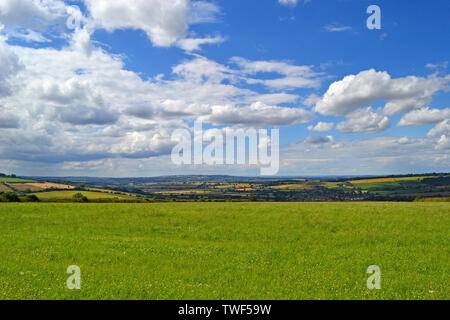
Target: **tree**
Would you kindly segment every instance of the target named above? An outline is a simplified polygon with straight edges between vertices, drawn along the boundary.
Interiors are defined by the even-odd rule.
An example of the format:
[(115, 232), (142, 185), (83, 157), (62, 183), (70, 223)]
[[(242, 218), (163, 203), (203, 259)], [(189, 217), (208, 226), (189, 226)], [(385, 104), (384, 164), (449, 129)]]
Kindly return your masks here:
[(38, 202), (40, 201), (38, 197), (36, 195), (32, 194), (33, 195), (27, 195), (26, 199), (28, 200), (26, 201), (33, 202)]
[(8, 202), (20, 202), (19, 196), (15, 193), (6, 193), (1, 196)]
[(88, 202), (88, 198), (81, 193), (77, 193), (73, 195), (73, 199), (77, 202)]

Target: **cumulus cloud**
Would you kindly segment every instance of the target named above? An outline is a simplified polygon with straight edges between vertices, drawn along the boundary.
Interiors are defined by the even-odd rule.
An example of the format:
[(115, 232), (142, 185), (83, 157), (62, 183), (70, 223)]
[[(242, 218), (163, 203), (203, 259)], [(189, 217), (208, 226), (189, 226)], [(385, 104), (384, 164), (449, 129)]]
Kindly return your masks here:
[(269, 106), (262, 103), (255, 103), (247, 107), (234, 107), (230, 105), (220, 106), (212, 106), (210, 115), (200, 117), (201, 120), (207, 122), (217, 125), (221, 125), (225, 124), (251, 126), (255, 127), (276, 126), (285, 126), (297, 123), (303, 123), (311, 121), (315, 116), (310, 112), (300, 108), (286, 108), (274, 106)]
[(309, 135), (305, 141), (305, 142), (311, 144), (322, 144), (335, 142), (332, 136), (327, 136), (325, 137), (317, 135)]
[[(86, 170), (91, 165), (101, 171), (105, 165), (114, 168), (122, 163), (135, 164), (142, 159), (170, 154), (173, 144), (171, 134), (174, 129), (185, 127), (191, 120), (201, 120), (213, 125), (242, 127), (286, 126), (312, 121), (315, 117), (314, 112), (296, 106), (301, 97), (295, 89), (317, 89), (327, 75), (317, 71), (314, 66), (297, 65), (288, 61), (253, 61), (239, 57), (220, 63), (195, 53), (207, 44), (221, 43), (222, 37), (198, 37), (188, 30), (192, 23), (216, 22), (220, 9), (210, 2), (181, 0), (173, 1), (126, 1), (86, 0), (87, 10), (81, 26), (72, 30), (65, 25), (67, 16), (81, 14), (77, 9), (55, 0), (37, 1), (13, 1), (0, 1), (0, 11), (7, 26), (2, 35), (20, 37), (24, 41), (48, 41), (55, 30), (61, 27), (57, 36), (67, 41), (57, 48), (14, 45), (0, 39), (0, 162), (12, 161), (23, 167), (23, 161), (38, 163), (51, 163), (63, 170)], [(347, 81), (340, 82), (322, 97), (311, 95), (306, 101), (320, 112), (348, 116), (347, 120), (337, 126), (343, 132), (379, 132), (389, 127), (390, 123), (386, 116), (394, 110), (416, 110), (430, 101), (433, 95), (444, 87), (448, 79), (435, 76), (426, 78), (412, 77), (393, 79), (386, 73), (366, 71)], [(90, 39), (95, 28), (143, 30), (155, 46), (178, 46), (189, 53), (183, 61), (177, 63), (166, 74), (144, 79), (139, 73), (127, 70), (122, 56), (111, 54)], [(402, 145), (432, 148), (437, 156), (441, 157), (448, 140), (448, 121), (440, 121), (425, 140), (408, 139)], [(332, 150), (344, 154), (350, 143), (336, 141), (330, 136), (322, 137), (313, 135), (300, 143), (305, 154), (310, 150), (325, 150), (323, 156), (329, 156)], [(368, 101), (386, 99), (385, 116), (380, 110), (362, 109)], [(333, 129), (333, 123), (319, 122), (309, 127), (311, 131), (324, 132)], [(20, 4), (24, 6), (20, 17), (14, 16), (9, 8)], [(295, 160), (288, 153), (287, 160), (298, 164), (299, 154)], [(365, 145), (361, 142), (359, 151), (364, 152)], [(25, 21), (22, 17), (35, 17)], [(382, 151), (377, 160), (382, 161)]]
[(366, 139), (359, 139), (340, 141), (332, 143), (325, 143), (311, 144), (306, 141), (296, 143), (281, 149), (280, 175), (321, 175), (364, 174), (392, 174), (392, 172), (404, 173), (419, 172), (448, 172), (448, 149), (436, 149), (439, 139), (421, 138), (409, 138), (407, 143), (396, 137), (385, 136)]
[(190, 81), (199, 82), (203, 82), (205, 81), (215, 83), (219, 83), (226, 79), (230, 80), (235, 78), (236, 72), (228, 67), (206, 58), (201, 56), (196, 56), (194, 59), (187, 61), (178, 65), (173, 68), (173, 73), (182, 77)]
[(62, 17), (66, 12), (66, 6), (62, 0), (47, 0), (43, 1), (39, 0), (2, 0), (0, 3), (0, 21), (7, 26), (19, 26), (22, 28), (39, 28), (46, 27), (49, 23)]
[(46, 32), (52, 26), (63, 23), (66, 16), (67, 18), (67, 10), (68, 6), (61, 0), (2, 0), (0, 3), (0, 20), (5, 26), (5, 31), (9, 37), (19, 38), (26, 41), (44, 42), (48, 41), (42, 33)]
[[(295, 103), (299, 96), (282, 92), (257, 92), (240, 86), (246, 83), (247, 72), (235, 64), (225, 65), (195, 54), (173, 67), (169, 80), (165, 74), (144, 81), (137, 73), (125, 69), (122, 57), (110, 54), (94, 45), (90, 40), (89, 31), (80, 28), (73, 31), (66, 46), (60, 49), (27, 47), (5, 44), (1, 54), (7, 53), (23, 66), (12, 72), (7, 70), (9, 95), (2, 98), (2, 114), (21, 114), (21, 119), (3, 117), (1, 121), (0, 157), (16, 161), (51, 162), (71, 162), (98, 161), (111, 158), (139, 159), (170, 154), (173, 143), (170, 138), (173, 130), (185, 126), (185, 121), (200, 119), (211, 124), (261, 126), (280, 126), (306, 122), (314, 118), (313, 113), (300, 108), (279, 107), (279, 103)], [(8, 130), (13, 127), (17, 128), (13, 137)], [(253, 74), (254, 79), (260, 74)]]
[[(0, 114), (0, 129), (14, 129), (19, 128), (19, 118), (13, 115), (7, 114)], [(1, 105), (0, 108), (0, 112), (2, 112), (3, 111)]]
[(0, 97), (5, 96), (11, 94), (11, 77), (15, 75), (19, 70), (21, 66), (19, 62), (19, 58), (11, 51), (5, 43), (3, 43), (0, 38), (0, 62), (1, 60), (0, 67)]
[(449, 135), (450, 137), (450, 120), (448, 119), (443, 121), (438, 124), (432, 129), (428, 132), (428, 137), (434, 137), (442, 135)]
[(322, 132), (327, 132), (333, 129), (335, 124), (333, 123), (323, 122), (319, 122), (314, 126), (309, 126), (308, 129), (309, 131)]
[(450, 119), (450, 108), (442, 109), (431, 109), (428, 107), (412, 111), (403, 116), (403, 118), (399, 121), (398, 126), (419, 126), (427, 124), (433, 124), (441, 122), (441, 121)]
[(437, 150), (450, 149), (450, 137), (446, 136), (447, 135), (442, 135), (440, 139), (439, 139), (437, 144), (436, 147)]
[(97, 25), (109, 31), (113, 31), (117, 29), (133, 29), (145, 31), (150, 40), (157, 46), (167, 47), (171, 45), (178, 39), (183, 37), (188, 27), (186, 19), (189, 8), (189, 0), (166, 1), (158, 0), (137, 0), (132, 2), (124, 0), (111, 1), (107, 0), (84, 0), (92, 17)]
[(389, 101), (384, 108), (385, 115), (393, 115), (424, 107), (431, 102), (433, 95), (444, 88), (446, 83), (450, 82), (450, 76), (444, 77), (431, 76), (427, 78), (412, 76), (394, 79), (386, 72), (379, 72), (373, 69), (369, 70), (363, 71), (356, 75), (350, 75), (339, 81), (333, 83), (328, 90), (323, 96), (315, 105), (315, 111), (325, 115), (336, 115), (341, 116), (346, 115), (359, 108), (374, 102), (382, 100)]
[[(109, 31), (113, 31), (119, 29), (128, 29), (143, 30), (151, 41), (155, 46), (166, 47), (173, 45), (178, 40), (184, 38), (188, 29), (190, 23), (198, 23), (211, 22), (215, 20), (215, 16), (219, 9), (213, 4), (201, 1), (197, 2), (192, 2), (188, 0), (176, 0), (172, 1), (160, 0), (136, 0), (131, 2), (126, 0), (118, 0), (114, 1), (106, 0), (84, 0), (87, 6), (91, 16), (97, 27), (103, 28)], [(195, 44), (192, 40), (182, 43), (182, 46), (196, 49)]]
[(57, 109), (57, 114), (60, 121), (76, 125), (102, 125), (111, 124), (115, 123), (118, 119), (117, 115), (107, 110), (98, 108), (86, 107), (82, 106), (75, 109), (71, 108), (65, 108), (65, 107)]
[(364, 109), (360, 109), (348, 115), (348, 119), (345, 121), (338, 124), (337, 127), (338, 130), (343, 133), (377, 133), (388, 129), (391, 125), (389, 118), (383, 115), (379, 110), (375, 111), (370, 107)]
[(275, 73), (281, 75), (282, 77), (271, 79), (257, 79), (249, 77), (245, 80), (250, 84), (262, 84), (273, 89), (287, 89), (310, 88), (317, 88), (321, 84), (324, 74), (319, 72), (315, 72), (312, 66), (300, 66), (280, 61), (252, 61), (238, 57), (235, 57), (230, 60), (241, 68), (241, 72), (245, 75), (255, 75), (263, 73)]

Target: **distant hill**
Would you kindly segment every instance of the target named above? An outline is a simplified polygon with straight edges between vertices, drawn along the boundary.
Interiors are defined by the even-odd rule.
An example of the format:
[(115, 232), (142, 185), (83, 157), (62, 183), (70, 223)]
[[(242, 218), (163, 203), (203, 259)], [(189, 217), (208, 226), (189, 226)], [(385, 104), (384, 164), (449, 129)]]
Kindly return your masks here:
[(118, 183), (123, 184), (128, 182), (131, 183), (150, 183), (187, 182), (249, 182), (283, 180), (287, 181), (298, 180), (325, 181), (335, 182), (351, 180), (358, 180), (374, 178), (397, 178), (450, 175), (450, 173), (425, 173), (423, 174), (391, 175), (376, 176), (378, 175), (348, 175), (326, 176), (289, 176), (267, 177), (251, 177), (241, 176), (219, 175), (176, 175), (168, 176), (146, 177), (127, 177), (123, 178), (105, 177), (76, 177), (72, 176), (62, 177), (51, 177), (31, 176), (26, 178), (32, 179), (57, 182), (61, 183), (65, 182), (80, 183), (98, 183), (102, 184), (109, 183)]

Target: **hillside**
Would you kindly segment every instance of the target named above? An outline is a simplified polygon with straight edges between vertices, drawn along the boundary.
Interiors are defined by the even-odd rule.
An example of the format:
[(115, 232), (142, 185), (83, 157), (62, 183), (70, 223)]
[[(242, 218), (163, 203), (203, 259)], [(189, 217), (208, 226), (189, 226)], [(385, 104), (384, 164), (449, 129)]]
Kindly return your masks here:
[(63, 201), (70, 202), (74, 194), (81, 192), (88, 200), (96, 202), (107, 201), (194, 201), (267, 201), (284, 202), (307, 201), (411, 201), (425, 199), (445, 200), (450, 197), (450, 174), (444, 173), (438, 174), (432, 174), (397, 176), (371, 177), (347, 177), (309, 178), (305, 177), (283, 178), (272, 178), (217, 176), (182, 176), (147, 178), (72, 178), (68, 177), (60, 178), (28, 178), (24, 179), (7, 177), (0, 181), (0, 193), (16, 193), (25, 200), (27, 195), (33, 194), (42, 201)]

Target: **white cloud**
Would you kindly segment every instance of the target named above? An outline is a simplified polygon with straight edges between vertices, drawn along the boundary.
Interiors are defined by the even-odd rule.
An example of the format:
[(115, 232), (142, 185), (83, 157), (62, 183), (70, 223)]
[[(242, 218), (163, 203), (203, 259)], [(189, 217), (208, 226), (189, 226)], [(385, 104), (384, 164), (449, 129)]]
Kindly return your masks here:
[(5, 96), (11, 94), (11, 90), (12, 90), (10, 81), (12, 76), (13, 76), (20, 70), (21, 66), (18, 58), (8, 47), (0, 38), (0, 62), (1, 60), (0, 67), (0, 97)]
[(298, 2), (298, 0), (278, 0), (278, 3), (285, 6), (292, 7), (293, 7), (297, 6)]
[(439, 64), (435, 64), (431, 63), (426, 64), (426, 67), (430, 69), (447, 69), (449, 64), (449, 62), (447, 61), (444, 62)]
[[(9, 36), (16, 32), (15, 36), (27, 41), (47, 41), (58, 27), (59, 35), (68, 42), (60, 48), (35, 48), (9, 44), (0, 36), (0, 61), (7, 62), (0, 64), (0, 163), (15, 162), (18, 168), (26, 167), (38, 170), (76, 170), (101, 173), (105, 170), (116, 176), (122, 165), (142, 167), (141, 159), (169, 154), (173, 145), (171, 134), (174, 129), (187, 126), (188, 121), (199, 119), (214, 125), (253, 126), (286, 126), (314, 120), (314, 113), (295, 106), (301, 97), (290, 89), (319, 87), (325, 76), (312, 66), (300, 66), (284, 61), (252, 61), (236, 57), (226, 63), (220, 63), (193, 53), (189, 54), (184, 61), (174, 66), (171, 73), (144, 80), (138, 73), (127, 70), (122, 56), (110, 54), (91, 41), (94, 15), (97, 26), (110, 30), (127, 28), (144, 30), (154, 44), (162, 46), (177, 45), (188, 51), (200, 50), (203, 44), (220, 43), (220, 37), (197, 37), (188, 30), (190, 24), (217, 21), (218, 8), (209, 2), (169, 1), (136, 1), (132, 4), (121, 0), (92, 2), (96, 13), (83, 19), (82, 27), (67, 31), (64, 25), (71, 7), (62, 6), (60, 1), (30, 1), (17, 1), (27, 6), (22, 12), (23, 16), (38, 17), (44, 21), (41, 25), (1, 11), (9, 22), (2, 34)], [(436, 76), (427, 78), (408, 77), (388, 80), (380, 94), (368, 94), (376, 98), (389, 96), (389, 103), (417, 105), (417, 101), (428, 101), (448, 80)], [(358, 147), (352, 148), (352, 143), (336, 141), (332, 137), (309, 136), (295, 155), (287, 153), (286, 162), (301, 163), (301, 154), (308, 154), (309, 162), (326, 161), (332, 151), (346, 159), (346, 151), (350, 150), (356, 158), (366, 151), (364, 143), (356, 143)], [(358, 110), (362, 105), (357, 104), (345, 112), (349, 119), (339, 126), (345, 132), (378, 132), (389, 127), (389, 119), (371, 108)], [(438, 124), (426, 139), (403, 141), (403, 145), (413, 146), (418, 150), (425, 150), (424, 160), (443, 159), (448, 138), (448, 120)], [(345, 94), (349, 96), (355, 87), (360, 100), (369, 99), (361, 93), (380, 83), (378, 75), (374, 82), (363, 85), (353, 83)], [(334, 128), (332, 123), (320, 122), (309, 129), (320, 132)], [(351, 98), (337, 99), (333, 94), (326, 109), (331, 105), (353, 103)], [(380, 163), (389, 157), (384, 145), (379, 154), (374, 154)], [(324, 103), (324, 98), (310, 96), (308, 101), (311, 105)], [(165, 168), (167, 160), (151, 160)], [(249, 84), (262, 84), (264, 88), (253, 89)], [(0, 1), (1, 4), (15, 5), (12, 1)], [(45, 14), (35, 13), (34, 8), (42, 9)], [(145, 10), (151, 4), (156, 13)], [(56, 5), (46, 11), (46, 6), (51, 3)], [(429, 148), (434, 149), (434, 154), (428, 153)], [(323, 149), (323, 154), (313, 153)], [(395, 156), (405, 159), (405, 154)], [(376, 140), (382, 144), (388, 140)], [(186, 33), (193, 37), (185, 39)], [(279, 105), (289, 103), (290, 107)], [(130, 171), (120, 171), (125, 175)], [(385, 145), (395, 146), (393, 142)], [(407, 152), (413, 149), (402, 149)]]
[(421, 109), (412, 111), (403, 116), (403, 117), (398, 124), (398, 126), (419, 126), (427, 124), (434, 124), (450, 118), (450, 108), (442, 109), (431, 109), (427, 107)]
[(89, 32), (85, 29), (76, 29), (73, 34), (71, 40), (71, 47), (76, 51), (83, 53), (87, 56), (89, 57), (94, 49), (91, 40)]
[(360, 109), (348, 115), (348, 120), (342, 122), (337, 125), (338, 130), (343, 133), (377, 133), (388, 129), (391, 125), (389, 118), (385, 116), (379, 111), (375, 111), (370, 107), (365, 109)]
[[(1, 120), (0, 157), (16, 161), (28, 161), (46, 163), (97, 161), (112, 158), (140, 159), (169, 154), (174, 143), (170, 140), (173, 129), (185, 126), (185, 120), (201, 119), (212, 124), (260, 126), (280, 126), (309, 121), (314, 118), (313, 113), (299, 108), (279, 107), (278, 103), (296, 103), (297, 95), (280, 92), (257, 92), (238, 86), (246, 81), (245, 75), (247, 71), (218, 63), (198, 55), (194, 55), (174, 67), (169, 81), (164, 74), (145, 81), (137, 74), (125, 69), (122, 57), (109, 54), (92, 43), (87, 29), (78, 29), (73, 31), (67, 45), (61, 49), (24, 47), (5, 44), (0, 53), (21, 64), (25, 67), (2, 73), (8, 74), (8, 96), (0, 97), (2, 115), (20, 114), (20, 118), (3, 116)], [(0, 66), (4, 69), (15, 64), (10, 63)]]
[(190, 24), (209, 23), (213, 23), (218, 21), (218, 17), (220, 13), (220, 8), (215, 4), (211, 2), (203, 1), (193, 1), (190, 5), (190, 10), (188, 15), (187, 22)]
[(332, 23), (324, 27), (324, 30), (330, 32), (343, 32), (352, 30), (352, 27), (348, 26), (344, 26), (336, 23)]
[(334, 141), (334, 140), (332, 136), (328, 136), (324, 137), (317, 135), (311, 135), (310, 137), (309, 135), (305, 141), (305, 142), (309, 144), (318, 144), (333, 143)]
[[(218, 7), (211, 3), (202, 1), (178, 0), (169, 1), (165, 0), (136, 0), (132, 1), (124, 0), (84, 0), (87, 6), (91, 16), (97, 27), (106, 29), (111, 32), (118, 29), (128, 29), (143, 30), (151, 41), (155, 46), (166, 47), (173, 45), (179, 40), (185, 38), (188, 29), (190, 24), (212, 22), (216, 21), (216, 15), (221, 11)], [(200, 44), (209, 43), (213, 42), (200, 42), (199, 44), (200, 39), (194, 39), (181, 42), (181, 46), (188, 51), (196, 50)], [(208, 40), (218, 42), (220, 38), (211, 38)]]
[(309, 131), (322, 132), (327, 132), (333, 129), (335, 124), (333, 123), (323, 122), (319, 122), (314, 126), (309, 126), (308, 129)]
[(8, 37), (13, 38), (19, 39), (29, 43), (33, 42), (44, 43), (49, 42), (51, 41), (42, 34), (42, 33), (29, 29), (25, 29), (21, 30), (18, 30), (20, 31), (15, 30), (8, 32)]
[[(2, 114), (4, 113), (0, 114), (0, 128), (3, 129), (15, 129), (19, 128), (19, 123), (20, 119), (16, 116), (9, 114)], [(0, 105), (0, 110), (2, 110), (2, 108)]]
[(428, 136), (429, 137), (434, 137), (439, 136), (444, 134), (450, 136), (450, 120), (448, 119), (446, 120), (445, 120), (436, 125), (434, 128), (429, 131)]
[(211, 114), (199, 118), (202, 120), (217, 125), (229, 124), (234, 125), (241, 125), (254, 127), (277, 126), (285, 126), (300, 123), (310, 122), (315, 116), (310, 112), (300, 108), (285, 108), (274, 106), (269, 106), (262, 103), (255, 103), (247, 107), (234, 107), (230, 105), (220, 106), (211, 106)]
[(226, 79), (235, 79), (236, 75), (236, 71), (233, 70), (228, 67), (206, 58), (201, 56), (196, 56), (194, 59), (187, 61), (178, 65), (173, 68), (173, 73), (182, 77), (190, 81), (200, 83), (205, 81), (213, 83), (219, 83)]
[(226, 39), (221, 36), (214, 36), (216, 37), (196, 38), (186, 38), (178, 40), (177, 45), (177, 46), (186, 51), (189, 52), (200, 50), (201, 50), (201, 46), (207, 44), (219, 44), (225, 41), (225, 40)]
[(46, 42), (49, 40), (41, 33), (45, 33), (50, 27), (58, 24), (62, 24), (67, 16), (67, 10), (68, 6), (62, 0), (2, 0), (0, 3), (0, 21), (6, 26), (4, 31), (10, 38), (18, 38), (30, 42)]
[(436, 147), (437, 150), (450, 149), (450, 137), (446, 136), (447, 135), (442, 135), (437, 144)]
[(172, 45), (175, 41), (184, 36), (188, 26), (186, 21), (189, 10), (189, 0), (176, 0), (172, 1), (158, 0), (137, 0), (133, 1), (123, 0), (117, 0), (113, 1), (107, 0), (84, 0), (93, 19), (98, 26), (112, 32), (117, 29), (130, 29), (143, 30), (155, 46), (159, 46), (166, 47)]
[(256, 75), (262, 73), (275, 73), (280, 75), (283, 77), (272, 79), (257, 79), (249, 77), (246, 77), (246, 81), (250, 84), (262, 84), (273, 89), (287, 89), (285, 90), (301, 88), (317, 88), (321, 83), (324, 74), (314, 71), (312, 66), (300, 66), (291, 64), (286, 62), (276, 61), (252, 61), (238, 57), (234, 57), (230, 61), (239, 66), (243, 75)]
[[(281, 149), (280, 175), (334, 175), (353, 174), (357, 175), (370, 174), (383, 174), (421, 172), (444, 172), (448, 171), (449, 156), (448, 149), (436, 149), (439, 139), (419, 138), (409, 138), (409, 143), (400, 142), (398, 137), (375, 137), (377, 138), (348, 140), (329, 143), (319, 143), (313, 144), (303, 141)], [(446, 139), (442, 139), (443, 144)]]
[(350, 75), (339, 81), (333, 83), (323, 97), (315, 104), (315, 111), (325, 115), (336, 115), (340, 116), (345, 115), (359, 108), (380, 100), (389, 101), (384, 108), (385, 115), (393, 115), (424, 107), (431, 102), (433, 95), (444, 88), (445, 84), (450, 81), (450, 76), (443, 78), (432, 76), (425, 78), (410, 76), (402, 78), (392, 79), (387, 72), (378, 72), (373, 69), (363, 71), (356, 75)]
[(66, 14), (66, 6), (63, 1), (59, 0), (2, 0), (0, 3), (0, 21), (7, 26), (19, 26), (23, 28), (40, 28), (48, 26), (51, 22), (60, 18)]
[(116, 123), (118, 119), (118, 115), (111, 112), (103, 108), (96, 108), (80, 106), (77, 109), (61, 107), (63, 108), (57, 108), (56, 111), (58, 120), (62, 122), (68, 123), (76, 125), (101, 125), (112, 124)]

